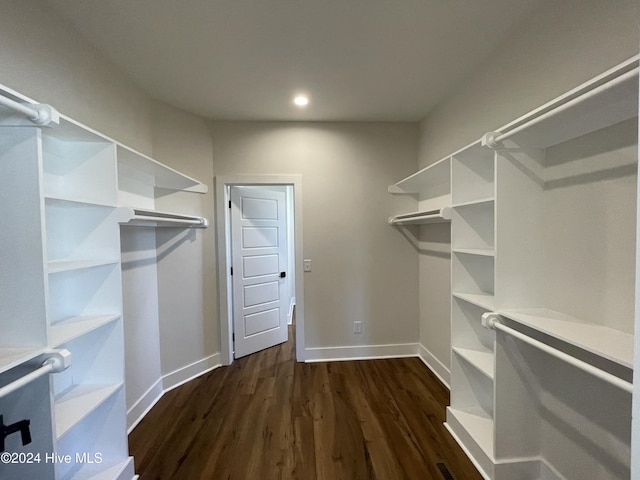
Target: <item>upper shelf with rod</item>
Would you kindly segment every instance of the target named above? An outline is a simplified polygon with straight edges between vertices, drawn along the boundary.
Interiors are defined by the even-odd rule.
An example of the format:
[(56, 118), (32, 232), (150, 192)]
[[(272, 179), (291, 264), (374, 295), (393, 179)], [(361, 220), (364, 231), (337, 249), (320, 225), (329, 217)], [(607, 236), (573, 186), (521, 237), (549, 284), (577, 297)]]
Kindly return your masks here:
[(447, 157), (435, 163), (426, 167), (404, 179), (388, 187), (389, 193), (396, 194), (419, 194), (429, 192), (429, 197), (436, 197), (450, 193), (450, 157)]
[(123, 225), (130, 226), (153, 227), (164, 227), (201, 228), (208, 228), (208, 219), (201, 217), (163, 212), (134, 208), (130, 208), (128, 220), (120, 222)]
[(636, 56), (615, 67), (495, 131), (486, 133), (482, 139), (482, 144), (493, 149), (514, 147), (519, 148), (546, 148), (582, 136), (638, 116), (638, 96), (639, 56)]
[(132, 183), (137, 185), (145, 184), (152, 188), (161, 188), (171, 190), (201, 193), (207, 193), (208, 187), (197, 180), (186, 175), (122, 144), (58, 112), (49, 105), (40, 104), (0, 84), (0, 126), (31, 126), (50, 127), (43, 130), (49, 142), (55, 144), (56, 150), (64, 151), (66, 145), (74, 144), (76, 149), (79, 143), (101, 143), (114, 145), (117, 161), (118, 181), (127, 188)]

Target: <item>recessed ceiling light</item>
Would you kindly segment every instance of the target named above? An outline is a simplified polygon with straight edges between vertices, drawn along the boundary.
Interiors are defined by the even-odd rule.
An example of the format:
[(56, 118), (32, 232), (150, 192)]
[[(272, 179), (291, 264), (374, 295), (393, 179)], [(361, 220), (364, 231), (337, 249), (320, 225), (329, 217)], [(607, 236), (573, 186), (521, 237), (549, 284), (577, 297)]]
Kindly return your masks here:
[(294, 97), (293, 101), (296, 105), (300, 107), (304, 107), (307, 106), (309, 102), (309, 98), (305, 95), (298, 95)]

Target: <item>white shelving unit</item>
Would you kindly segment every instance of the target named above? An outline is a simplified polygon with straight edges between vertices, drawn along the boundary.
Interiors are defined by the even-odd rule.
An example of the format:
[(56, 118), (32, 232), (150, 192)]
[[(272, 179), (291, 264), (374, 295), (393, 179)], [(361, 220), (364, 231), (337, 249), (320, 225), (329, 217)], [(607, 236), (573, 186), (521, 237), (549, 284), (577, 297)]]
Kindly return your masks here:
[[(24, 447), (14, 438), (7, 439), (12, 450), (71, 455), (71, 463), (42, 463), (38, 465), (0, 464), (0, 478), (80, 480), (94, 478), (129, 480), (135, 476), (132, 458), (128, 455), (124, 375), (123, 301), (120, 236), (120, 223), (135, 222), (135, 216), (152, 217), (154, 226), (208, 226), (205, 218), (154, 211), (154, 201), (157, 188), (205, 193), (207, 186), (61, 115), (58, 124), (42, 128), (17, 119), (9, 110), (0, 107), (0, 163), (3, 173), (0, 177), (0, 209), (3, 219), (0, 241), (3, 265), (0, 274), (0, 386), (5, 385), (37, 366), (43, 353), (50, 348), (64, 348), (72, 353), (72, 363), (67, 370), (33, 382), (0, 400), (0, 411), (6, 423), (31, 418), (32, 445)], [(20, 103), (33, 104), (31, 100), (1, 86), (0, 93)], [(81, 455), (95, 456), (100, 454), (100, 462), (90, 462)]]
[(450, 221), (449, 212), (451, 205), (451, 193), (450, 172), (451, 158), (447, 157), (388, 187), (389, 194), (412, 195), (418, 202), (418, 212), (412, 212), (398, 215), (389, 219), (391, 224), (412, 224), (407, 222), (396, 222), (408, 216), (420, 216), (424, 217), (433, 212), (440, 212), (439, 216), (432, 217), (432, 221), (416, 222), (414, 224)]
[(482, 328), (480, 318), (495, 305), (495, 161), (494, 154), (475, 142), (452, 156), (452, 199), (453, 203), (451, 244), (452, 248), (452, 316), (451, 404), (447, 411), (447, 427), (457, 440), (464, 445), (482, 470), (491, 470), (494, 456), (494, 421), (495, 401), (493, 396), (495, 373), (495, 334)]
[[(389, 188), (390, 193), (415, 193), (418, 183), (432, 168), (443, 179), (446, 164), (450, 166), (452, 246), (451, 399), (446, 425), (485, 478), (493, 480), (577, 480), (587, 478), (611, 480), (630, 478), (631, 395), (622, 384), (632, 379), (635, 266), (635, 245), (638, 125), (638, 57), (635, 57), (514, 121), (441, 161)], [(491, 330), (488, 318), (498, 318), (507, 326), (569, 356), (555, 355), (503, 330)], [(440, 198), (439, 182), (432, 179), (423, 184), (435, 187), (434, 193), (421, 191), (422, 198)], [(625, 381), (607, 383), (609, 373)], [(584, 371), (568, 358), (590, 366)], [(592, 367), (607, 373), (597, 376)]]

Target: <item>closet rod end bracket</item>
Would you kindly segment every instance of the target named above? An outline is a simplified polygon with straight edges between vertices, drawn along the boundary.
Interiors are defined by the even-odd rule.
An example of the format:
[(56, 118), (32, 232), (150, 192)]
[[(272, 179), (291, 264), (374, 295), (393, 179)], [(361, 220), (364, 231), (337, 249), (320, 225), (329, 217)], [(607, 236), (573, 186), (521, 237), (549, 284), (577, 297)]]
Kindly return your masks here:
[(58, 373), (63, 371), (67, 369), (71, 364), (72, 356), (71, 352), (65, 349), (59, 349), (55, 350), (51, 350), (46, 353), (47, 358), (43, 361), (43, 366), (48, 365), (52, 365), (52, 373)]
[(41, 126), (48, 126), (52, 123), (56, 125), (60, 123), (60, 116), (58, 111), (54, 108), (49, 105), (45, 104), (37, 104), (33, 106), (34, 110), (33, 114), (28, 117), (34, 123)]
[(495, 330), (497, 324), (500, 324), (500, 315), (495, 312), (487, 312), (482, 315), (481, 320), (481, 325), (486, 328), (491, 330)]
[(498, 149), (502, 147), (502, 144), (498, 139), (501, 133), (493, 131), (495, 132), (488, 132), (483, 135), (481, 139), (481, 145), (488, 148), (493, 149)]

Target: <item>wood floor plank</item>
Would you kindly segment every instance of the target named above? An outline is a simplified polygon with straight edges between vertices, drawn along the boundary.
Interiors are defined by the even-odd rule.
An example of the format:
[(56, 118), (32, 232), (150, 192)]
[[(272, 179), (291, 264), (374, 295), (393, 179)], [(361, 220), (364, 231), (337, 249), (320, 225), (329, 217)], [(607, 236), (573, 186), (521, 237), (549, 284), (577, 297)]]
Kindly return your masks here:
[(448, 392), (418, 358), (303, 364), (295, 362), (295, 344), (291, 341), (235, 361), (232, 366), (219, 368), (165, 394), (129, 436), (130, 449), (141, 480), (193, 479), (252, 480), (443, 480), (435, 462), (444, 461), (456, 480), (481, 480), (481, 477), (444, 427), (445, 407), (449, 402)]

